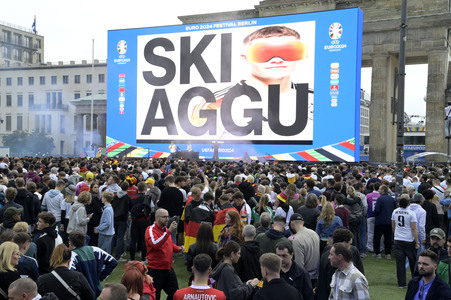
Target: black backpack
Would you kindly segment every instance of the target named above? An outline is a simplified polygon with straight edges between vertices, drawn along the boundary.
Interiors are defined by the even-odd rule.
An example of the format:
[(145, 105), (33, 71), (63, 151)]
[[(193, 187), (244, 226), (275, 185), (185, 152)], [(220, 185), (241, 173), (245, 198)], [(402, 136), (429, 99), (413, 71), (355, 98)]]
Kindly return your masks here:
[(150, 202), (151, 200), (149, 196), (142, 194), (137, 196), (141, 198), (141, 195), (144, 197), (142, 203), (135, 203), (131, 209), (131, 217), (132, 219), (136, 219), (144, 217), (149, 217), (151, 213), (151, 206)]

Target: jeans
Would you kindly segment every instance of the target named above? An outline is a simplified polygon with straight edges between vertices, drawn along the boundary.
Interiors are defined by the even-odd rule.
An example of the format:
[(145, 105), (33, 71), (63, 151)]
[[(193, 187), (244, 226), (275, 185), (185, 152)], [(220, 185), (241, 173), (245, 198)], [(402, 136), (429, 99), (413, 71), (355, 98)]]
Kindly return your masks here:
[(366, 248), (367, 240), (366, 242), (367, 232), (367, 221), (365, 217), (363, 217), (362, 220), (360, 228), (360, 244), (358, 247), (360, 248), (360, 252), (362, 253), (366, 253)]
[(115, 219), (114, 224), (115, 234), (113, 240), (115, 241), (116, 247), (116, 260), (120, 259), (122, 254), (124, 253), (125, 245), (124, 239), (127, 228), (127, 221), (116, 221)]
[(113, 235), (105, 235), (101, 233), (99, 233), (98, 246), (100, 248), (106, 252), (110, 254), (111, 254), (112, 249), (111, 248), (112, 243)]
[(368, 251), (372, 252), (374, 251), (373, 247), (374, 231), (375, 217), (372, 217), (367, 219), (367, 247)]
[(381, 225), (375, 225), (374, 233), (373, 248), (375, 254), (380, 254), (380, 244), (382, 235), (384, 236), (384, 240), (385, 254), (387, 255), (391, 254), (392, 242), (392, 226), (390, 225), (383, 224)]
[(408, 259), (412, 276), (413, 276), (416, 264), (416, 254), (417, 250), (415, 248), (415, 241), (411, 242), (402, 241), (394, 240), (394, 252), (396, 261), (397, 277), (399, 287), (403, 287), (407, 285), (406, 282), (406, 258)]

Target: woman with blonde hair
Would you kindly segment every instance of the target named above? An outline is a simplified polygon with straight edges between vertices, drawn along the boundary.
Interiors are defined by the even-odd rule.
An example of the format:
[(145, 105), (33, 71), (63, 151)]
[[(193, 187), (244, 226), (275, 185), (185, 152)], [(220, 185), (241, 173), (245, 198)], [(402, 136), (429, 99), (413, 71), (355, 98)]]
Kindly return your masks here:
[(218, 243), (219, 247), (224, 246), (227, 242), (231, 240), (235, 241), (240, 244), (242, 243), (242, 232), (244, 225), (239, 214), (237, 210), (229, 210), (226, 214), (225, 219), (226, 225), (221, 231), (219, 235)]
[(256, 207), (252, 208), (252, 212), (251, 217), (252, 215), (252, 221), (254, 225), (260, 222), (260, 217), (263, 212), (267, 212), (271, 215), (271, 220), (273, 220), (274, 214), (273, 210), (268, 206), (269, 198), (268, 194), (263, 194), (260, 198), (259, 202)]
[(87, 191), (82, 191), (79, 195), (72, 207), (67, 228), (66, 232), (69, 234), (73, 231), (79, 230), (86, 234), (87, 232), (87, 225), (91, 218), (92, 214), (87, 215), (86, 209), (85, 207), (91, 203), (91, 194)]
[(20, 278), (20, 276), (15, 267), (18, 265), (20, 254), (18, 245), (12, 242), (6, 241), (0, 245), (0, 299), (8, 300), (7, 299), (8, 288), (11, 283)]
[[(52, 253), (50, 260), (50, 264), (53, 270), (52, 272), (40, 276), (37, 281), (38, 291), (42, 296), (52, 291), (60, 299), (68, 299), (72, 300), (81, 299), (94, 299), (94, 294), (89, 283), (83, 274), (77, 271), (69, 270), (72, 253), (70, 249), (64, 244), (58, 244)], [(62, 281), (64, 281), (70, 288), (70, 290), (65, 287)]]
[(318, 217), (318, 221), (316, 227), (316, 232), (320, 238), (320, 252), (322, 252), (326, 245), (332, 241), (332, 235), (336, 228), (343, 225), (341, 218), (335, 215), (335, 210), (330, 202), (326, 202), (322, 209), (320, 216)]

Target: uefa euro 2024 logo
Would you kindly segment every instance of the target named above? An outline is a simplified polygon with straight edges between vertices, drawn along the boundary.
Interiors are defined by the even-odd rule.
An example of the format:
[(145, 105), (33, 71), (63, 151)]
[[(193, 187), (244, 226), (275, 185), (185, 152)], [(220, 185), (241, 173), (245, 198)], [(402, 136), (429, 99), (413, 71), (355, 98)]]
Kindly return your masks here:
[(126, 41), (122, 40), (118, 42), (117, 46), (117, 50), (119, 54), (124, 55), (126, 53), (127, 49), (127, 45)]
[(343, 29), (341, 24), (339, 23), (332, 23), (329, 28), (329, 34), (330, 38), (335, 40), (339, 39), (342, 35)]

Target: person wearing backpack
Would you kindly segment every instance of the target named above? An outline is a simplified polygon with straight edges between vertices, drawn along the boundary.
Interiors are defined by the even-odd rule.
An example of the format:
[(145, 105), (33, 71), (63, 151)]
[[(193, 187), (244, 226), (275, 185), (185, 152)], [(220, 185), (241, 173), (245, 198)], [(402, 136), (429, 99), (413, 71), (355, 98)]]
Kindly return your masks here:
[(344, 201), (344, 206), (348, 209), (350, 213), (349, 226), (349, 230), (353, 233), (354, 237), (352, 245), (359, 248), (360, 242), (360, 228), (362, 220), (362, 202), (361, 198), (357, 196), (355, 189), (350, 184), (347, 188), (347, 192), (348, 196)]
[(138, 194), (132, 197), (130, 201), (130, 209), (132, 222), (131, 223), (131, 238), (129, 250), (130, 250), (130, 260), (135, 260), (135, 253), (137, 249), (136, 244), (141, 251), (141, 256), (142, 260), (145, 260), (146, 254), (145, 233), (146, 229), (150, 224), (150, 217), (151, 209), (144, 203), (149, 203), (149, 201), (145, 199), (149, 197), (145, 195), (147, 187), (145, 182), (139, 182), (137, 186), (138, 188)]

